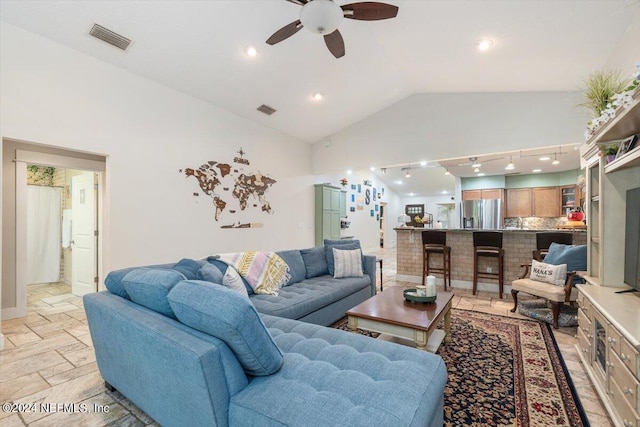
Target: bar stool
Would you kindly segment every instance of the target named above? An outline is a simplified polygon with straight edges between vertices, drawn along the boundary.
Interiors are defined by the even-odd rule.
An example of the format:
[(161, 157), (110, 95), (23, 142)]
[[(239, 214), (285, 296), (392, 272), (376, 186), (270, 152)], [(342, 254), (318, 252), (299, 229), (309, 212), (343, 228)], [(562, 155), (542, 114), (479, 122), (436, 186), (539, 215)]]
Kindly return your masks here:
[(563, 232), (537, 232), (536, 235), (536, 250), (533, 251), (533, 258), (540, 262), (545, 257), (551, 244), (555, 242), (560, 244), (571, 245), (573, 244), (573, 233)]
[[(504, 251), (502, 248), (503, 236), (502, 232), (484, 231), (473, 232), (474, 258), (473, 295), (476, 295), (478, 278), (497, 279), (499, 287), (499, 298), (503, 299), (504, 277)], [(478, 271), (478, 257), (486, 257), (497, 258), (498, 262), (498, 273), (482, 272)]]
[[(439, 273), (444, 275), (444, 290), (447, 291), (447, 279), (449, 282), (449, 286), (451, 286), (451, 247), (446, 245), (446, 231), (434, 231), (430, 230), (422, 232), (423, 254), (423, 261), (422, 284), (424, 287), (425, 283), (425, 276), (431, 273)], [(429, 259), (430, 254), (438, 255), (442, 255), (442, 267), (434, 267), (430, 266)]]

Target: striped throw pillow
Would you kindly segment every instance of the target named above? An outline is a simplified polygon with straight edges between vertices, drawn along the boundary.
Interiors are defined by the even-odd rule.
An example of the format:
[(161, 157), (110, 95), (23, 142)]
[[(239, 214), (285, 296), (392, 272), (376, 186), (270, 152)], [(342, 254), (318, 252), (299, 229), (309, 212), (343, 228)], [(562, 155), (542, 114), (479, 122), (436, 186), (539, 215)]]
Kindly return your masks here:
[(334, 263), (335, 265), (334, 274), (333, 278), (359, 277), (363, 277), (362, 260), (362, 256), (361, 249), (343, 250), (333, 248)]

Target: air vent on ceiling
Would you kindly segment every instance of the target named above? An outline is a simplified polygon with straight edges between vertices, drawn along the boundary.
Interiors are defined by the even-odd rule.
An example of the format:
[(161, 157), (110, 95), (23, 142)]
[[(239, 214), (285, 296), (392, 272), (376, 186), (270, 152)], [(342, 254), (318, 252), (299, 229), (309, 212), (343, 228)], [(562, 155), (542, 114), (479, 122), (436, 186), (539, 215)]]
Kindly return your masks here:
[(257, 110), (267, 115), (271, 115), (276, 112), (276, 109), (265, 104), (263, 104), (257, 108)]
[(106, 28), (101, 26), (95, 23), (89, 33), (92, 36), (97, 38), (118, 48), (122, 50), (126, 50), (132, 42), (131, 40)]

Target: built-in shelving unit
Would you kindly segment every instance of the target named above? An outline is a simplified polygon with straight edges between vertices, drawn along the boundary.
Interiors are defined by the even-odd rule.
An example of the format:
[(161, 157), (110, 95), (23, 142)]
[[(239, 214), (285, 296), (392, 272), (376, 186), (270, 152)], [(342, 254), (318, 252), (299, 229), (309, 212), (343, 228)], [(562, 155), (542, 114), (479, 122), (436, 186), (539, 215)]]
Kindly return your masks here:
[(635, 90), (631, 107), (619, 109), (615, 117), (596, 132), (581, 151), (586, 164), (587, 191), (588, 269), (587, 284), (578, 287), (579, 322), (577, 350), (588, 374), (616, 426), (623, 427), (640, 427), (640, 298), (632, 294), (619, 294), (615, 291), (628, 288), (624, 283), (624, 256), (626, 191), (640, 186), (640, 147), (635, 148), (606, 165), (599, 152), (598, 144), (622, 139), (640, 133), (640, 90)]

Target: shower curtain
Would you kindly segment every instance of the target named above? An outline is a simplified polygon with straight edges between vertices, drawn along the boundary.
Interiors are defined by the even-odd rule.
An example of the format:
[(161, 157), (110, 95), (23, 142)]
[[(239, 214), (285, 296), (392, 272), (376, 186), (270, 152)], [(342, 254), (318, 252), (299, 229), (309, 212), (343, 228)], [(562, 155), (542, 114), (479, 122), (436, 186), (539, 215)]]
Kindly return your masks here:
[(58, 282), (60, 278), (61, 236), (61, 214), (62, 188), (30, 185), (27, 188), (27, 284)]

